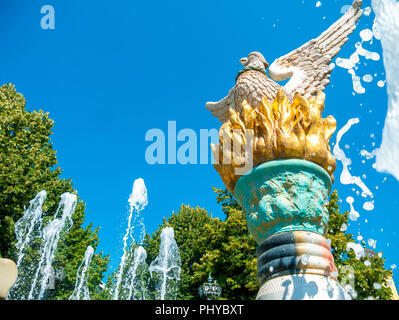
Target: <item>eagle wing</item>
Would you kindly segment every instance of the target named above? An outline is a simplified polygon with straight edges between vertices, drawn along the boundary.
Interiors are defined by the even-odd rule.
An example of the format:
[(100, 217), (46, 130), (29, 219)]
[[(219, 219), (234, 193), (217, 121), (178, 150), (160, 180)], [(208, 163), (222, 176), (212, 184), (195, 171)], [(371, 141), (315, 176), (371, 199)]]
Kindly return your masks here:
[(291, 78), (284, 87), (288, 93), (293, 94), (297, 92), (307, 98), (323, 90), (328, 83), (332, 69), (330, 65), (332, 60), (339, 52), (341, 48), (347, 41), (350, 34), (355, 30), (357, 21), (360, 19), (363, 11), (361, 10), (362, 0), (355, 0), (349, 10), (338, 20), (317, 38), (311, 40), (292, 52), (275, 60), (271, 65), (269, 69), (269, 73), (272, 79), (276, 81), (280, 81)]
[(235, 101), (234, 99), (236, 87), (235, 85), (229, 92), (227, 96), (224, 98), (217, 102), (207, 102), (206, 104), (206, 108), (210, 111), (211, 111), (213, 116), (217, 117), (219, 121), (223, 122), (223, 123), (227, 121), (229, 116), (229, 110), (230, 108), (234, 110), (235, 108)]

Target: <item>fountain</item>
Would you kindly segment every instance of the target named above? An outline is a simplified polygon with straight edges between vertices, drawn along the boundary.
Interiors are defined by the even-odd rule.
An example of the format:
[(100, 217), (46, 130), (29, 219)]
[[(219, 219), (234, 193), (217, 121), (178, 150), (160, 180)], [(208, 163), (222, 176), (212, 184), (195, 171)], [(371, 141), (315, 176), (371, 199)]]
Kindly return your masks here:
[[(61, 200), (53, 220), (43, 229), (43, 243), (41, 247), (40, 254), (39, 264), (32, 282), (31, 288), (28, 297), (29, 300), (35, 299), (40, 300), (42, 299), (50, 276), (51, 265), (54, 258), (58, 243), (59, 240), (62, 233), (67, 233), (73, 225), (72, 216), (75, 209), (77, 199), (76, 195), (68, 193), (61, 194)], [(60, 214), (62, 208), (62, 214)]]
[(93, 256), (94, 250), (92, 246), (88, 246), (85, 252), (84, 258), (81, 264), (78, 269), (77, 273), (77, 277), (74, 290), (72, 294), (69, 298), (69, 300), (90, 300), (90, 294), (87, 282), (89, 274), (89, 267)]
[(11, 289), (8, 295), (7, 299), (26, 299), (28, 292), (28, 278), (33, 276), (37, 267), (37, 263), (36, 259), (28, 258), (30, 259), (24, 259), (27, 254), (31, 257), (30, 253), (37, 244), (39, 238), (41, 238), (43, 219), (43, 214), (42, 207), (47, 195), (46, 191), (42, 189), (30, 202), (28, 209), (25, 211), (23, 216), (16, 222), (15, 226), (17, 257), (17, 261), (16, 265), (19, 271), (19, 275), (14, 285)]
[(126, 289), (127, 289), (127, 296), (126, 300), (146, 300), (147, 296), (146, 291), (147, 291), (145, 279), (145, 274), (148, 270), (147, 271), (148, 267), (146, 263), (147, 254), (145, 249), (141, 246), (134, 250), (134, 259), (132, 264), (127, 273), (128, 277), (127, 281), (128, 285)]
[(149, 270), (152, 277), (154, 273), (158, 274), (156, 281), (158, 290), (156, 297), (157, 300), (171, 300), (176, 299), (178, 286), (178, 281), (180, 280), (181, 264), (179, 250), (176, 242), (174, 238), (174, 230), (170, 227), (164, 228), (161, 233), (161, 240), (159, 254), (155, 260), (150, 265)]
[[(150, 274), (154, 274), (154, 281), (157, 285), (156, 299), (175, 299), (180, 275), (180, 258), (172, 227), (166, 228), (161, 233), (160, 253), (149, 267), (146, 262), (147, 254), (142, 245), (145, 233), (144, 221), (141, 213), (148, 204), (147, 191), (143, 179), (138, 179), (134, 181), (132, 193), (129, 198), (129, 209), (128, 224), (123, 239), (123, 253), (115, 279), (115, 284), (111, 290), (112, 300), (144, 300), (153, 298), (148, 292)], [(76, 195), (68, 193), (62, 194), (57, 210), (52, 220), (45, 225), (42, 207), (47, 195), (46, 191), (42, 190), (31, 201), (23, 216), (15, 225), (17, 257), (17, 265), (20, 272), (16, 282), (10, 291), (7, 298), (11, 300), (42, 300), (46, 298), (46, 290), (54, 283), (55, 273), (52, 265), (60, 239), (68, 233), (73, 224), (72, 218), (75, 208), (77, 199)], [(93, 246), (88, 246), (77, 272), (74, 290), (68, 300), (90, 300), (88, 281), (94, 250)]]
[[(144, 222), (141, 213), (148, 204), (147, 191), (144, 181), (140, 178), (134, 181), (133, 190), (129, 198), (129, 210), (128, 225), (123, 240), (123, 253), (115, 279), (115, 283), (112, 292), (112, 299), (117, 300), (144, 300), (153, 298), (162, 300), (167, 299), (175, 299), (177, 290), (178, 282), (180, 278), (180, 258), (178, 248), (174, 237), (174, 233), (173, 229), (169, 227), (164, 229), (161, 234), (160, 252), (158, 256), (151, 264), (149, 268), (146, 262), (147, 254), (145, 250), (141, 245), (144, 239), (145, 231)], [(148, 295), (148, 272), (150, 272), (151, 278), (154, 274), (154, 280), (156, 284), (156, 290), (155, 297)]]
[(16, 223), (15, 230), (17, 238), (17, 246), (18, 253), (17, 264), (20, 274), (15, 284), (8, 295), (8, 299), (29, 300), (42, 300), (52, 273), (52, 264), (60, 237), (67, 233), (73, 224), (72, 215), (75, 209), (77, 198), (75, 194), (65, 193), (61, 195), (61, 200), (53, 219), (42, 229), (44, 216), (42, 210), (42, 206), (46, 196), (46, 191), (41, 191), (37, 195), (30, 203), (29, 207), (25, 212), (22, 218)]
[(399, 158), (399, 81), (398, 73), (399, 71), (397, 60), (399, 48), (399, 3), (395, 0), (372, 0), (372, 6), (376, 16), (376, 25), (378, 25), (379, 34), (381, 38), (381, 43), (383, 50), (383, 60), (386, 73), (388, 100), (388, 110), (383, 131), (382, 141), (381, 145), (376, 154), (376, 169), (381, 172), (386, 172), (390, 173), (399, 181), (399, 170), (397, 165)]
[[(127, 262), (132, 262), (134, 259), (134, 247), (136, 243), (141, 244), (144, 238), (145, 233), (143, 220), (141, 213), (148, 204), (147, 190), (143, 179), (139, 178), (134, 181), (132, 193), (129, 197), (129, 208), (128, 225), (123, 240), (123, 252), (116, 276), (116, 281), (112, 296), (113, 300), (117, 300), (125, 298), (125, 291), (132, 292), (130, 286), (132, 282), (128, 280), (134, 276), (129, 272), (133, 271)], [(131, 297), (131, 294), (127, 295)]]
[(15, 225), (15, 230), (17, 241), (16, 247), (18, 251), (17, 266), (19, 268), (22, 260), (26, 253), (24, 249), (29, 248), (31, 245), (32, 241), (41, 229), (43, 222), (42, 216), (43, 214), (42, 210), (42, 206), (47, 196), (47, 192), (43, 190), (38, 193), (34, 199), (30, 201), (30, 204), (28, 208), (25, 212), (22, 218), (17, 221)]

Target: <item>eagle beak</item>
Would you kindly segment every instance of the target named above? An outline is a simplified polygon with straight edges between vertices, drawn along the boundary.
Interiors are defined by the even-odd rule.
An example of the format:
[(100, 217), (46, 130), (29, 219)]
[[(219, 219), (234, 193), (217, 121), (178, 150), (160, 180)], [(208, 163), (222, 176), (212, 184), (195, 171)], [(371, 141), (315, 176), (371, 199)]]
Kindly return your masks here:
[(243, 59), (242, 57), (239, 61), (242, 65), (246, 66), (246, 65), (248, 61), (248, 60), (245, 56)]

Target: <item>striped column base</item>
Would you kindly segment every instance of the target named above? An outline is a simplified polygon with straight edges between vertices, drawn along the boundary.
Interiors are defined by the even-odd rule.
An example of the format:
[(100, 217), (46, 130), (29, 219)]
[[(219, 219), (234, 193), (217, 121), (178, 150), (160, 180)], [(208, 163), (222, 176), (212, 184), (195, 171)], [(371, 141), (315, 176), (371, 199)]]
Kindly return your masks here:
[(325, 238), (319, 234), (307, 231), (292, 231), (279, 233), (269, 237), (260, 244), (257, 249), (258, 263), (257, 265), (260, 288), (257, 299), (262, 300), (293, 300), (322, 299), (343, 300), (348, 298), (343, 289), (336, 280), (337, 270), (334, 264), (334, 259), (331, 253), (331, 249)]
[(350, 300), (351, 298), (340, 285), (336, 280), (326, 277), (314, 274), (302, 274), (300, 275), (292, 275), (278, 276), (267, 281), (261, 286), (257, 296), (257, 300)]

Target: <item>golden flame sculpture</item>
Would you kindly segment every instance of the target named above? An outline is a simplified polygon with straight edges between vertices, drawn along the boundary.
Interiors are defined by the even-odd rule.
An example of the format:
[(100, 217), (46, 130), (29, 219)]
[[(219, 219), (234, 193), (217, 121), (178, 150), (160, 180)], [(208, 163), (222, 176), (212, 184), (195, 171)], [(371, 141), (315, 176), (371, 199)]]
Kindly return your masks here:
[(237, 181), (243, 173), (237, 174), (237, 169), (243, 168), (245, 163), (248, 159), (248, 145), (252, 156), (251, 168), (268, 161), (282, 159), (303, 159), (316, 163), (325, 169), (333, 180), (333, 173), (336, 168), (336, 161), (330, 151), (329, 140), (336, 129), (336, 120), (331, 115), (324, 119), (320, 116), (324, 108), (325, 94), (320, 91), (317, 96), (307, 99), (298, 94), (295, 95), (291, 104), (281, 88), (272, 104), (264, 97), (259, 107), (253, 108), (245, 102), (239, 112), (229, 109), (230, 116), (228, 121), (223, 124), (219, 131), (219, 144), (211, 146), (216, 161), (214, 165), (227, 188), (234, 193), (234, 188)]

